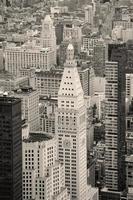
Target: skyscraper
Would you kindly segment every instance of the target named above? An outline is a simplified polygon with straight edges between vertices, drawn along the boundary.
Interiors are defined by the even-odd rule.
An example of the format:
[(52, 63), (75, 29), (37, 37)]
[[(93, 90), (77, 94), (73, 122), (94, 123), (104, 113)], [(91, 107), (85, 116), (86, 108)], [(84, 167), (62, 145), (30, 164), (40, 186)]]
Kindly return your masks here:
[(21, 133), (21, 102), (19, 99), (10, 97), (0, 97), (0, 199), (3, 200), (22, 200), (22, 152)]
[(80, 80), (78, 72), (74, 58), (74, 49), (72, 45), (73, 44), (69, 44), (67, 50), (67, 58), (61, 83), (58, 95), (58, 110), (56, 114), (56, 134), (58, 142), (58, 155), (59, 159), (65, 166), (65, 184), (70, 194), (71, 199), (86, 200), (87, 198), (87, 158), (86, 135), (86, 110), (84, 100), (83, 91)]
[(93, 63), (96, 76), (102, 76), (102, 78), (105, 74), (105, 49), (106, 51), (104, 41), (101, 39), (99, 39), (95, 45), (94, 43), (93, 52)]
[(94, 15), (93, 10), (93, 6), (92, 5), (88, 5), (85, 9), (85, 22), (86, 22), (93, 26), (93, 17)]
[(53, 22), (49, 15), (46, 15), (46, 16), (42, 23), (41, 41), (41, 45), (43, 48), (47, 48), (51, 51), (53, 51), (53, 56), (55, 60), (55, 65), (56, 63), (56, 41), (55, 28), (53, 24)]
[(125, 189), (126, 185), (126, 181), (125, 160), (125, 94), (126, 90), (125, 79), (125, 74), (126, 58), (127, 60), (125, 46), (124, 44), (110, 44), (109, 47), (109, 62), (106, 63), (106, 85), (105, 96), (107, 101), (106, 104), (106, 110), (105, 133), (105, 141), (106, 145), (105, 162), (105, 170), (106, 186), (109, 190), (116, 191), (122, 191)]

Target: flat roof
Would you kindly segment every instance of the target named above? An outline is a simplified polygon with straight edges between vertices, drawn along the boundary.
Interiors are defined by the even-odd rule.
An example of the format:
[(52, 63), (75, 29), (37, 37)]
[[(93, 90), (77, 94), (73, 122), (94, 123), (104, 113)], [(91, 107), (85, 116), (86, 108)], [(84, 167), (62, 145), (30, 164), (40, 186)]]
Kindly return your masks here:
[(13, 97), (5, 96), (0, 96), (0, 104), (6, 105), (9, 104), (13, 104), (17, 102), (21, 102), (21, 99)]
[(30, 132), (29, 134), (29, 138), (23, 140), (23, 142), (28, 143), (33, 142), (31, 143), (38, 142), (47, 141), (52, 139), (53, 137), (53, 136), (48, 134), (44, 132)]

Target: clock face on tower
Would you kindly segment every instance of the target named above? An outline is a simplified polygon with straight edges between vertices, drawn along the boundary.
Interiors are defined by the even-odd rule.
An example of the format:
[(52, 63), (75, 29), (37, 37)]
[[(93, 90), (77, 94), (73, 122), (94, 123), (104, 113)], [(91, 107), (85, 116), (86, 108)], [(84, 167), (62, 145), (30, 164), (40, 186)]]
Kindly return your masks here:
[(71, 148), (71, 141), (68, 139), (64, 139), (63, 144), (64, 148)]

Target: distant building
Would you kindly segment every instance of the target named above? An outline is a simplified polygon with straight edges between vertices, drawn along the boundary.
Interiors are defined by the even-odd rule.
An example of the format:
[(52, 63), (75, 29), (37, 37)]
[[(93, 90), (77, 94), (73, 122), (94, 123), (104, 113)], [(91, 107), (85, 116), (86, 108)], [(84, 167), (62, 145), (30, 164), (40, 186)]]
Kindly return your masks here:
[(128, 191), (127, 198), (128, 200), (132, 200), (133, 198), (133, 188), (129, 188)]
[(52, 69), (49, 71), (36, 71), (35, 74), (35, 86), (38, 91), (40, 96), (51, 96), (53, 98), (57, 98), (58, 94), (58, 91), (59, 89), (62, 76), (62, 69)]
[(40, 117), (40, 130), (45, 132), (47, 133), (51, 133), (55, 134), (55, 114), (57, 106), (57, 99), (47, 98), (48, 97), (44, 98), (40, 98), (40, 107), (39, 105), (40, 109), (39, 107), (40, 113), (39, 111)]
[(50, 10), (52, 17), (62, 15), (60, 14), (68, 13), (68, 7), (66, 6), (53, 6), (55, 7), (50, 7)]
[(18, 47), (14, 47), (10, 48), (8, 46), (5, 50), (5, 70), (11, 73), (16, 76), (20, 76), (20, 71), (23, 70), (27, 70), (27, 71), (32, 68), (44, 70), (49, 70), (55, 63), (54, 52), (49, 50), (48, 48), (44, 48), (37, 46), (34, 45), (36, 44), (27, 43), (29, 44), (22, 46)]
[(82, 63), (80, 68), (80, 66), (78, 67), (77, 67), (79, 74), (81, 83), (84, 93), (84, 95), (89, 96), (87, 95), (92, 96), (94, 95), (94, 85), (95, 75), (94, 70), (93, 68), (88, 66), (89, 67), (82, 67)]
[(41, 44), (42, 48), (48, 48), (50, 52), (51, 51), (53, 55), (53, 58), (52, 58), (54, 62), (55, 65), (56, 63), (56, 39), (55, 28), (53, 24), (53, 22), (49, 15), (46, 15), (46, 16), (42, 23), (41, 41)]
[(66, 60), (66, 52), (69, 42), (69, 40), (63, 40), (60, 45), (58, 51), (58, 62), (59, 66), (63, 67)]
[(64, 26), (62, 22), (57, 22), (55, 25), (55, 31), (56, 37), (57, 45), (60, 45), (63, 40), (63, 30)]
[(99, 39), (97, 38), (92, 38), (89, 36), (83, 36), (82, 43), (83, 49), (84, 51), (89, 53), (90, 56), (93, 56), (94, 50), (94, 46), (96, 46), (96, 43), (97, 45)]
[(118, 20), (114, 20), (113, 23), (113, 28), (117, 26), (121, 26), (125, 29), (128, 29), (133, 28), (133, 22), (132, 21)]
[(93, 6), (92, 5), (88, 5), (85, 9), (85, 22), (86, 22), (93, 26), (93, 14), (94, 16), (93, 10)]
[(67, 192), (67, 188), (65, 187), (64, 166), (57, 159), (57, 154), (56, 139), (49, 135), (43, 132), (31, 132), (28, 138), (23, 140), (23, 200), (32, 199), (57, 200), (70, 200), (69, 196)]
[(126, 172), (127, 184), (127, 188), (132, 188), (133, 191), (133, 155), (128, 155), (130, 156), (126, 156)]
[(40, 44), (37, 45), (35, 41), (29, 41), (23, 45), (18, 47), (9, 47), (7, 46), (5, 50), (5, 69), (12, 74), (17, 76), (24, 75), (25, 71), (23, 70), (28, 70), (32, 68), (37, 69), (46, 70), (50, 70), (51, 66), (55, 65), (56, 63), (56, 43), (55, 28), (51, 19), (49, 15), (46, 15), (46, 16), (42, 24), (42, 29), (40, 41)]
[(29, 84), (29, 78), (28, 76), (22, 77), (18, 77), (14, 76), (8, 72), (6, 71), (0, 71), (0, 90), (3, 91), (10, 91), (10, 92), (15, 89), (18, 89), (22, 87), (30, 85)]
[(0, 199), (21, 200), (22, 200), (22, 144), (21, 139), (22, 135), (21, 126), (21, 103), (20, 99), (9, 97), (0, 97), (0, 149), (1, 147), (0, 156)]
[(133, 75), (131, 72), (130, 74), (126, 74), (126, 97), (129, 98), (133, 97)]
[(40, 125), (39, 122), (39, 95), (37, 90), (34, 90), (30, 87), (26, 87), (16, 90), (14, 90), (14, 92), (13, 96), (14, 96), (21, 99), (21, 101), (22, 119), (26, 119), (28, 121), (30, 129), (30, 131), (35, 131), (39, 130)]
[(72, 45), (73, 44), (75, 52), (74, 52), (76, 56), (78, 56), (80, 52), (81, 48), (81, 42), (78, 41), (74, 39), (73, 40), (70, 38), (65, 40), (64, 39), (61, 43), (58, 52), (59, 50), (58, 61), (60, 66), (63, 67), (66, 60), (66, 51), (68, 46), (71, 40)]
[(79, 26), (77, 26), (71, 23), (66, 24), (64, 25), (63, 34), (63, 41), (66, 40), (70, 40), (78, 42), (78, 41), (81, 42), (82, 32), (81, 31), (81, 27)]
[(102, 78), (105, 74), (105, 45), (103, 40), (99, 40), (94, 46), (93, 59), (93, 64), (96, 76), (101, 76)]
[(0, 70), (3, 70), (4, 68), (4, 58), (3, 49), (0, 49)]
[[(52, 69), (49, 71), (41, 71), (37, 70), (35, 73), (35, 87), (38, 91), (40, 96), (50, 96), (53, 98), (57, 98), (58, 94), (58, 92), (60, 85), (62, 77), (63, 71), (63, 69)], [(82, 87), (84, 91), (84, 95), (88, 95), (93, 96), (94, 92), (94, 80), (95, 76), (94, 71), (92, 67), (82, 67), (82, 63), (81, 66), (77, 67), (79, 73), (80, 79), (82, 86)]]
[(109, 191), (105, 188), (101, 190), (100, 195), (100, 199), (103, 200), (113, 200), (111, 199), (116, 200), (121, 200), (122, 194), (121, 192), (111, 191)]

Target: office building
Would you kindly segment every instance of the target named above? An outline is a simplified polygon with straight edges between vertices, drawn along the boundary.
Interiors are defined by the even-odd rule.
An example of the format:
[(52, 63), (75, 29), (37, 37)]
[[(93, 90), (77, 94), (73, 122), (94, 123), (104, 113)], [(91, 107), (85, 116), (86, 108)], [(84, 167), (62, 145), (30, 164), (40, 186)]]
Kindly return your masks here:
[(28, 138), (23, 140), (23, 200), (31, 199), (58, 200), (70, 200), (69, 196), (67, 192), (67, 188), (65, 187), (64, 166), (57, 159), (57, 152), (56, 139), (54, 138), (50, 135), (43, 132), (31, 132)]
[(121, 200), (122, 199), (121, 196), (122, 198), (122, 193), (120, 192), (113, 191), (109, 191), (105, 188), (101, 190), (100, 195), (100, 199), (103, 200)]
[(14, 90), (14, 92), (13, 96), (14, 96), (21, 99), (22, 118), (23, 119), (27, 120), (27, 121), (29, 124), (30, 130), (34, 131), (39, 130), (39, 124), (40, 126), (39, 121), (39, 95), (37, 90), (34, 90), (30, 87), (26, 87), (16, 90)]
[(87, 7), (86, 5), (85, 12), (85, 22), (86, 22), (93, 26), (93, 13), (94, 15), (93, 10), (93, 6), (92, 5), (88, 5)]
[[(57, 98), (58, 96), (58, 92), (60, 85), (62, 77), (63, 71), (63, 69), (52, 69), (49, 71), (41, 71), (37, 70), (35, 73), (35, 87), (38, 91), (40, 96), (49, 96), (52, 98)], [(83, 67), (81, 63), (81, 67), (80, 65), (77, 67), (80, 78), (81, 83), (84, 93), (84, 95), (88, 95), (93, 96), (94, 92), (94, 80), (95, 76), (94, 71), (92, 67), (87, 66)]]
[(63, 41), (66, 40), (71, 40), (76, 41), (79, 42), (77, 41), (81, 42), (82, 36), (81, 27), (79, 26), (77, 26), (72, 23), (69, 23), (64, 25), (63, 34)]
[(3, 49), (0, 48), (0, 70), (4, 69), (4, 54)]
[(126, 72), (126, 97), (129, 98), (133, 97), (133, 74), (132, 73), (128, 74)]
[(132, 21), (120, 20), (113, 20), (113, 28), (117, 26), (122, 26), (125, 30), (128, 29), (132, 29), (133, 27), (133, 22)]
[(128, 189), (127, 200), (132, 200), (133, 198), (133, 188), (130, 188)]
[(40, 96), (51, 96), (51, 98), (57, 98), (58, 94), (58, 91), (59, 89), (62, 76), (62, 69), (52, 69), (49, 71), (36, 71), (35, 74), (35, 87), (38, 91)]
[[(52, 65), (56, 64), (55, 59), (54, 52), (50, 50), (47, 48), (43, 48), (39, 46), (35, 46), (37, 45), (33, 42), (28, 42), (28, 43), (21, 46), (15, 47), (7, 47), (5, 50), (5, 70), (11, 73), (16, 76), (25, 76), (25, 70), (28, 71), (33, 68), (36, 69), (46, 70), (50, 70), (51, 66), (54, 66)], [(20, 72), (21, 70), (21, 74)]]
[(105, 133), (105, 141), (106, 145), (105, 158), (105, 174), (106, 186), (108, 190), (117, 191), (123, 191), (126, 187), (126, 182), (125, 159), (125, 152), (126, 154), (125, 147), (125, 90), (126, 92), (125, 76), (126, 56), (125, 45), (123, 44), (110, 44), (109, 47), (109, 60), (106, 64), (106, 83), (105, 96), (106, 100)]
[(47, 49), (53, 53), (53, 60), (55, 65), (56, 63), (56, 39), (55, 28), (53, 24), (53, 22), (49, 15), (46, 15), (46, 16), (42, 23), (41, 41), (41, 44), (42, 48), (49, 48)]
[(57, 45), (60, 45), (63, 40), (63, 30), (64, 26), (62, 21), (60, 21), (56, 23), (55, 26), (55, 31), (56, 37)]
[(96, 37), (92, 38), (94, 37), (86, 36), (87, 35), (83, 36), (82, 43), (83, 49), (84, 51), (89, 53), (89, 56), (93, 56), (94, 50), (94, 46), (96, 46), (96, 43), (97, 45), (99, 39)]
[(96, 76), (101, 76), (102, 78), (105, 74), (105, 45), (103, 40), (101, 39), (94, 45), (93, 52), (93, 64)]
[(21, 103), (20, 99), (9, 97), (0, 97), (0, 199), (3, 200), (22, 200), (22, 155), (21, 128)]
[(0, 90), (3, 91), (11, 91), (17, 88), (18, 88), (18, 89), (22, 87), (30, 85), (29, 84), (29, 78), (28, 76), (22, 77), (18, 77), (14, 76), (8, 72), (6, 71), (1, 71), (0, 74)]
[(68, 46), (71, 40), (72, 45), (73, 44), (75, 52), (74, 50), (74, 54), (78, 56), (81, 50), (81, 41), (75, 40), (75, 39), (70, 37), (69, 39), (66, 39), (61, 42), (59, 49), (58, 61), (60, 66), (63, 67), (66, 60), (66, 51)]
[(58, 54), (58, 63), (60, 67), (61, 65), (62, 69), (66, 60), (66, 51), (69, 44), (69, 40), (63, 40), (60, 45), (59, 47)]
[(126, 156), (126, 171), (127, 185), (128, 190), (130, 188), (131, 189), (132, 188), (133, 190), (133, 155), (128, 155), (130, 156)]
[(57, 99), (54, 99), (46, 97), (42, 97), (41, 99), (40, 97), (39, 105), (40, 103), (39, 107), (40, 121), (40, 130), (45, 132), (46, 133), (51, 133), (55, 134), (55, 113), (57, 106)]
[(80, 67), (80, 65), (77, 67), (80, 78), (81, 83), (84, 93), (84, 95), (89, 96), (87, 95), (92, 96), (94, 95), (94, 84), (95, 76), (94, 69), (90, 66), (85, 66), (87, 67), (82, 66), (82, 63)]
[(87, 200), (87, 158), (86, 135), (86, 110), (84, 100), (83, 92), (78, 72), (74, 58), (74, 49), (72, 45), (73, 44), (69, 44), (67, 50), (67, 58), (60, 87), (58, 95), (58, 109), (56, 115), (56, 134), (58, 142), (58, 157), (60, 161), (64, 164), (65, 170), (65, 184), (68, 189), (71, 199), (78, 199)]
[(121, 155), (121, 159), (119, 156), (120, 152), (119, 153), (121, 147), (118, 148), (118, 142), (120, 142), (120, 139), (118, 139), (122, 136), (118, 134), (122, 134), (121, 133), (117, 131), (120, 129), (120, 122), (118, 118), (118, 111), (120, 104), (118, 97), (118, 63), (116, 62), (107, 62), (106, 65), (106, 83), (105, 98), (107, 99), (106, 106), (106, 117), (105, 128), (106, 132), (105, 137), (106, 148), (105, 161), (106, 161), (105, 166), (105, 172), (106, 184), (107, 188), (118, 191), (120, 187), (119, 182), (119, 180), (120, 176), (125, 174), (120, 174), (119, 167), (120, 167), (118, 161), (124, 163), (124, 159), (123, 161), (122, 159), (124, 155)]

